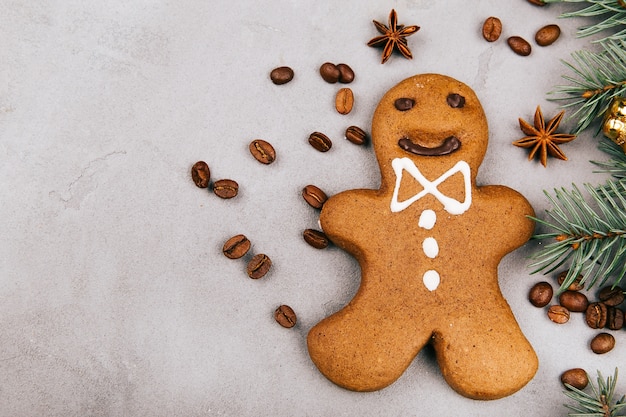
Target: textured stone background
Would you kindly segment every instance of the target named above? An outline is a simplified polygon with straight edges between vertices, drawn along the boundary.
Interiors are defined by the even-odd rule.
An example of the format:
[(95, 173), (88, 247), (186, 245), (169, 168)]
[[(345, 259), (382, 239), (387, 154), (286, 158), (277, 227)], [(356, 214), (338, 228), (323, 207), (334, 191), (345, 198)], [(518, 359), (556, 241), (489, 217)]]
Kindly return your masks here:
[[(590, 133), (563, 147), (569, 162), (551, 160), (547, 169), (527, 161), (525, 152), (509, 144), (520, 136), (516, 118), (530, 119), (538, 103), (550, 117), (558, 108), (545, 97), (566, 72), (560, 61), (590, 42), (574, 38), (581, 21), (556, 19), (567, 6), (535, 7), (523, 1), (342, 1), (261, 0), (255, 2), (183, 0), (89, 1), (0, 0), (0, 381), (0, 416), (402, 416), (462, 414), (466, 416), (566, 416), (558, 377), (563, 370), (576, 366), (610, 375), (623, 358), (626, 336), (621, 332), (616, 350), (599, 358), (586, 348), (593, 333), (578, 315), (568, 325), (556, 326), (526, 301), (527, 290), (541, 276), (530, 276), (527, 257), (535, 250), (533, 243), (505, 258), (500, 269), (501, 287), (542, 362), (537, 376), (523, 391), (500, 401), (478, 402), (460, 397), (443, 383), (432, 351), (424, 350), (397, 383), (379, 393), (357, 394), (338, 388), (321, 376), (308, 358), (304, 339), (309, 328), (348, 301), (358, 286), (358, 266), (337, 247), (318, 252), (301, 241), (301, 230), (317, 225), (317, 216), (298, 195), (304, 184), (315, 183), (331, 194), (353, 187), (377, 187), (379, 176), (371, 148), (359, 148), (341, 139), (347, 125), (368, 127), (373, 110), (381, 95), (397, 82), (415, 73), (436, 72), (454, 76), (476, 89), (490, 121), (491, 141), (478, 181), (506, 184), (524, 193), (540, 215), (548, 205), (542, 190), (604, 180), (588, 161), (604, 158)], [(364, 46), (376, 33), (370, 20), (385, 21), (392, 6), (398, 11), (400, 23), (422, 26), (409, 40), (415, 58), (411, 62), (398, 56), (380, 66), (380, 51)], [(332, 109), (336, 87), (323, 82), (316, 71), (324, 61), (349, 63), (355, 71), (356, 109), (346, 117)], [(241, 232), (252, 240), (254, 253), (265, 252), (275, 261), (270, 275), (253, 282), (244, 273), (245, 263), (226, 259), (219, 253), (224, 240)], [(200, 158), (210, 163), (214, 179), (233, 178), (242, 189), (236, 200), (224, 201), (192, 185), (188, 169)], [(539, 27), (558, 21), (564, 32), (559, 42), (523, 58), (511, 53), (504, 38), (516, 34), (531, 40)], [(272, 142), (279, 153), (275, 165), (261, 166), (247, 152), (247, 144), (256, 137)], [(490, 45), (480, 37), (481, 22), (490, 15), (500, 16), (506, 29), (501, 41)], [(282, 302), (292, 306), (300, 318), (297, 327), (287, 330), (274, 323), (271, 312)], [(323, 131), (336, 141), (331, 153), (319, 154), (306, 143), (309, 132)], [(280, 88), (269, 83), (268, 71), (281, 64), (293, 67), (297, 78)]]

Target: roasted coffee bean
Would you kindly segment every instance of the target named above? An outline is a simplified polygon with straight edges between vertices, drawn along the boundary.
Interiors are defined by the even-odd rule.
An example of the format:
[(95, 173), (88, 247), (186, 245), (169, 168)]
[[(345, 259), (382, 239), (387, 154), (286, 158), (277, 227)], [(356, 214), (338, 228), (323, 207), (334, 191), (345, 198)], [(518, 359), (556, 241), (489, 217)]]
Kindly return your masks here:
[(328, 197), (321, 189), (314, 185), (308, 185), (303, 188), (302, 193), (304, 200), (312, 207), (317, 209), (321, 209)]
[(333, 84), (338, 82), (341, 74), (339, 68), (334, 64), (329, 62), (325, 62), (327, 63), (322, 64), (319, 70), (321, 77), (327, 82)]
[(574, 368), (564, 372), (561, 376), (561, 381), (564, 385), (566, 384), (571, 386), (577, 389), (582, 390), (587, 387), (588, 383), (589, 383), (588, 376), (585, 370), (581, 368)]
[(570, 312), (566, 308), (559, 305), (552, 305), (549, 309), (547, 314), (550, 320), (558, 324), (563, 324), (568, 322), (570, 317)]
[(226, 179), (216, 181), (213, 185), (213, 190), (214, 194), (221, 198), (225, 199), (229, 199), (237, 196), (239, 188), (238, 183), (233, 180)]
[(587, 324), (590, 328), (597, 329), (603, 328), (606, 326), (607, 318), (607, 309), (606, 305), (600, 302), (595, 302), (590, 304), (586, 310), (585, 319)]
[(286, 66), (282, 66), (274, 69), (270, 73), (270, 79), (274, 84), (279, 85), (286, 84), (292, 80), (294, 76), (294, 72), (291, 68)]
[(606, 327), (611, 330), (620, 330), (624, 325), (624, 312), (619, 308), (611, 306), (607, 308), (607, 320)]
[(455, 108), (463, 108), (465, 104), (465, 98), (462, 96), (456, 93), (452, 93), (447, 96), (447, 102), (450, 107)]
[(411, 109), (414, 106), (415, 102), (413, 99), (409, 98), (399, 98), (395, 100), (394, 105), (395, 108), (400, 111), (407, 111)]
[(209, 167), (206, 162), (202, 161), (198, 161), (192, 166), (191, 173), (192, 179), (196, 186), (200, 188), (207, 188), (209, 184), (210, 180), (210, 171)]
[(588, 298), (583, 293), (575, 291), (567, 290), (559, 295), (559, 301), (560, 305), (566, 308), (571, 312), (585, 312), (589, 304)]
[(610, 351), (614, 348), (615, 344), (615, 340), (614, 336), (608, 333), (600, 333), (592, 339), (590, 343), (590, 347), (593, 352), (597, 354), (602, 354), (606, 353)]
[(546, 3), (542, 0), (526, 0), (530, 3), (539, 6), (545, 6)]
[(311, 246), (317, 249), (324, 249), (329, 245), (329, 241), (327, 236), (323, 232), (313, 229), (306, 229), (303, 233), (304, 240)]
[(222, 251), (225, 256), (231, 259), (237, 259), (243, 257), (249, 250), (251, 246), (251, 243), (247, 237), (243, 234), (239, 234), (230, 238), (224, 243)]
[(348, 114), (352, 111), (354, 103), (354, 96), (352, 90), (346, 87), (342, 88), (337, 92), (335, 100), (335, 107), (338, 113), (343, 114), (343, 115)]
[(536, 43), (540, 46), (546, 46), (550, 45), (556, 41), (559, 37), (561, 32), (559, 26), (555, 24), (551, 24), (543, 27), (536, 32), (535, 39)]
[(512, 36), (507, 39), (507, 42), (512, 51), (519, 55), (523, 56), (527, 56), (531, 54), (532, 49), (530, 43), (521, 37), (517, 36)]
[(499, 39), (501, 35), (502, 31), (502, 24), (500, 19), (492, 16), (487, 18), (483, 24), (482, 30), (482, 34), (485, 40), (489, 42), (493, 42)]
[(326, 152), (330, 150), (332, 146), (332, 141), (324, 134), (320, 132), (314, 132), (310, 135), (308, 140), (312, 147), (321, 152)]
[(624, 301), (625, 297), (624, 290), (617, 286), (613, 287), (605, 287), (600, 290), (598, 295), (599, 300), (608, 306), (616, 306), (620, 304)]
[(258, 161), (264, 164), (270, 164), (276, 160), (276, 154), (275, 150), (271, 144), (263, 140), (259, 139), (256, 139), (251, 142), (249, 146), (249, 150), (253, 157)]
[(553, 296), (553, 288), (549, 283), (544, 281), (545, 282), (540, 282), (534, 285), (529, 292), (528, 298), (531, 303), (536, 307), (543, 307), (549, 304)]
[(338, 64), (337, 64), (336, 68), (338, 69), (340, 74), (338, 80), (341, 83), (346, 84), (350, 83), (354, 80), (355, 76), (354, 72), (351, 68), (351, 67), (346, 64), (342, 63)]
[(286, 305), (281, 305), (275, 310), (274, 315), (274, 320), (282, 326), (286, 328), (290, 328), (296, 325), (297, 319), (296, 315), (292, 308)]
[(250, 260), (247, 266), (247, 272), (249, 277), (253, 279), (259, 279), (266, 275), (270, 268), (272, 264), (271, 259), (267, 255), (263, 254), (257, 254)]
[(352, 143), (358, 145), (364, 145), (367, 139), (367, 133), (362, 129), (356, 126), (351, 126), (346, 129), (345, 135), (346, 139)]
[[(583, 286), (580, 282), (582, 278), (582, 275), (578, 275), (570, 285), (565, 289), (569, 290), (578, 291), (584, 289), (584, 284)], [(560, 287), (562, 285), (567, 277), (568, 271), (564, 271), (558, 274), (557, 280)]]

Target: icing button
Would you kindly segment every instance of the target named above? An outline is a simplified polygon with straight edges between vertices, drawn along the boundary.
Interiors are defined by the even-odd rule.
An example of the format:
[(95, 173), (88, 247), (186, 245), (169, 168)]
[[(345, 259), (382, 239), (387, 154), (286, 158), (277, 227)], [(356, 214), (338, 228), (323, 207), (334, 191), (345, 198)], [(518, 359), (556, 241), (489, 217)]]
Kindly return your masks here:
[(423, 250), (426, 256), (432, 259), (433, 259), (438, 256), (439, 250), (438, 243), (435, 238), (431, 237), (427, 237), (423, 242)]
[(437, 271), (433, 270), (429, 270), (424, 273), (423, 278), (423, 282), (427, 289), (432, 292), (433, 291), (439, 286), (440, 281), (440, 277)]
[(419, 219), (418, 225), (423, 228), (427, 230), (429, 230), (433, 228), (436, 222), (436, 214), (433, 210), (427, 209), (422, 212)]

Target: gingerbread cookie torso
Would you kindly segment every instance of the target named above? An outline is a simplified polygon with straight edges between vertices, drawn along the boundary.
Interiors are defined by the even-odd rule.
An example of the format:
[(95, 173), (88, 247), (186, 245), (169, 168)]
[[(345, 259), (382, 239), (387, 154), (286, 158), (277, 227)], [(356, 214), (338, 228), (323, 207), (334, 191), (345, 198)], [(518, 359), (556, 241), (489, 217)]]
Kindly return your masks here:
[(331, 197), (324, 205), (320, 217), (322, 229), (333, 242), (355, 256), (361, 266), (361, 283), (355, 297), (342, 309), (314, 326), (308, 334), (308, 348), (312, 360), (324, 375), (338, 385), (356, 391), (371, 391), (384, 388), (398, 379), (423, 347), (429, 343), (433, 345), (442, 374), (449, 385), (463, 396), (476, 399), (497, 399), (518, 391), (532, 379), (538, 367), (537, 355), (522, 332), (499, 288), (497, 270), (502, 257), (529, 241), (535, 225), (527, 216), (535, 214), (522, 194), (504, 186), (476, 186), (476, 175), (487, 148), (488, 126), (482, 107), (473, 90), (457, 80), (437, 74), (422, 74), (404, 80), (384, 95), (375, 112), (372, 125), (372, 142), (381, 172), (381, 187), (377, 190), (349, 190)]

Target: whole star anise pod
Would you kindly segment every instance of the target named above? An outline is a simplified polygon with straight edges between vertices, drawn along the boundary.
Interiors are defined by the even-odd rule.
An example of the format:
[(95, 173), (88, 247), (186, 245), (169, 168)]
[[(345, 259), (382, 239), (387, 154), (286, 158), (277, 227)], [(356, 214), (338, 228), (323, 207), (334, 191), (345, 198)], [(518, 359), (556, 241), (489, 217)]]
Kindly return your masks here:
[(394, 50), (398, 50), (405, 58), (412, 59), (412, 53), (408, 47), (406, 38), (418, 31), (421, 27), (413, 25), (411, 26), (398, 25), (396, 12), (393, 8), (389, 15), (389, 27), (375, 20), (373, 22), (376, 28), (381, 35), (374, 38), (367, 43), (368, 46), (377, 47), (383, 46), (382, 59), (382, 65), (389, 59)]
[(575, 139), (576, 135), (560, 133), (555, 133), (565, 113), (563, 110), (553, 118), (546, 123), (539, 105), (537, 108), (534, 117), (534, 126), (520, 118), (519, 120), (520, 128), (527, 136), (523, 138), (513, 142), (513, 145), (524, 148), (532, 148), (529, 155), (529, 160), (533, 159), (538, 150), (541, 163), (545, 168), (547, 165), (547, 159), (548, 155), (555, 157), (562, 160), (567, 160), (566, 156), (557, 145), (569, 142)]

